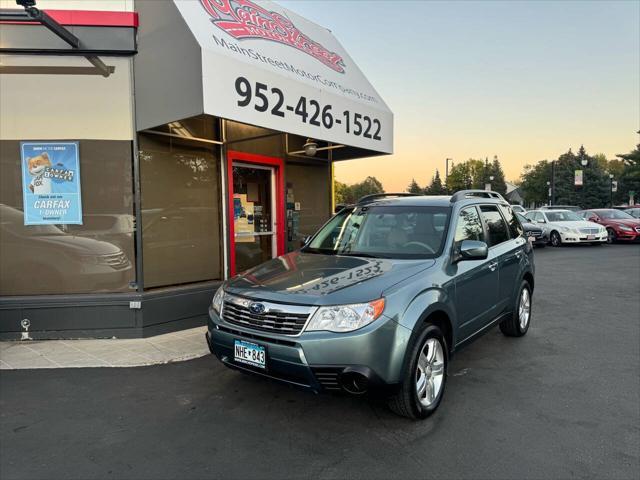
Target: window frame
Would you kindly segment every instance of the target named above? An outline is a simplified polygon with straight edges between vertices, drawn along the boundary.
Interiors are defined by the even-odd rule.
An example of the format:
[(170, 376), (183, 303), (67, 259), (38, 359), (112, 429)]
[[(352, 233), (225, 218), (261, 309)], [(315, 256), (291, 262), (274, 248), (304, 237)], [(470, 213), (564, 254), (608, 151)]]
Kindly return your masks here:
[(482, 207), (495, 207), (505, 226), (507, 234), (507, 239), (497, 244), (493, 245), (486, 241), (489, 250), (513, 239), (511, 236), (510, 230), (508, 224), (501, 211), (499, 204), (495, 203), (483, 203), (476, 205), (478, 208), (485, 232), (485, 236), (488, 240), (492, 239), (489, 233), (488, 227), (482, 216)]
[(456, 240), (456, 235), (458, 223), (459, 222), (462, 211), (469, 209), (475, 209), (476, 213), (481, 225), (483, 234), (483, 241), (486, 245), (486, 240), (487, 234), (485, 226), (481, 216), (481, 212), (476, 204), (472, 204), (470, 205), (464, 206), (457, 210), (457, 214), (455, 217), (455, 225), (452, 225), (452, 236), (453, 234), (452, 243), (452, 256), (455, 257), (458, 253), (458, 243)]

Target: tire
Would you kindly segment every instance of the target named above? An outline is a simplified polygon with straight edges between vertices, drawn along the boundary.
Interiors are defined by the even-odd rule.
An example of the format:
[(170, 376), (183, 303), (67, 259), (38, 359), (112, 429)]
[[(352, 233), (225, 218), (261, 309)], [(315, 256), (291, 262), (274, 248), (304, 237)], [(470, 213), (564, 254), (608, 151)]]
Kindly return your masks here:
[[(388, 404), (391, 410), (398, 415), (413, 419), (425, 419), (435, 412), (443, 397), (447, 379), (448, 357), (448, 349), (443, 333), (437, 326), (426, 323), (421, 328), (410, 348), (408, 360), (398, 392), (390, 398)], [(422, 388), (422, 396), (418, 394), (420, 379), (423, 379)], [(432, 362), (428, 362), (430, 358), (434, 358)], [(431, 391), (432, 398), (428, 398)]]
[[(520, 337), (526, 334), (530, 326), (532, 313), (532, 292), (529, 283), (523, 279), (516, 298), (513, 312), (510, 318), (504, 320), (499, 324), (500, 329), (505, 336), (514, 337)], [(527, 318), (522, 318), (525, 313)]]
[(560, 247), (562, 244), (562, 240), (558, 232), (554, 231), (552, 231), (550, 235), (550, 244), (555, 247)]
[(607, 244), (612, 244), (616, 242), (617, 236), (615, 232), (616, 231), (611, 228), (607, 228)]

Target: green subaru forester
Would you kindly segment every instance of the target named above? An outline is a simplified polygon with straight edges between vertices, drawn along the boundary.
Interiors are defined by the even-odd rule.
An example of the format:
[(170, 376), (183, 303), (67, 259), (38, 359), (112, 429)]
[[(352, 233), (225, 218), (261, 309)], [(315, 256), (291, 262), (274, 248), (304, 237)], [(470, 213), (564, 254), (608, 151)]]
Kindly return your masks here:
[(314, 391), (342, 391), (354, 394), (373, 392), (386, 395), (393, 412), (412, 418), (426, 418), (438, 408), (446, 387), (448, 363), (456, 350), (497, 324), (506, 336), (522, 337), (530, 326), (534, 273), (533, 250), (509, 204), (496, 192), (468, 190), (444, 197), (385, 194), (369, 196), (333, 216), (300, 250), (281, 256), (228, 280), (217, 291), (210, 306), (207, 339), (211, 351), (228, 367), (271, 378)]

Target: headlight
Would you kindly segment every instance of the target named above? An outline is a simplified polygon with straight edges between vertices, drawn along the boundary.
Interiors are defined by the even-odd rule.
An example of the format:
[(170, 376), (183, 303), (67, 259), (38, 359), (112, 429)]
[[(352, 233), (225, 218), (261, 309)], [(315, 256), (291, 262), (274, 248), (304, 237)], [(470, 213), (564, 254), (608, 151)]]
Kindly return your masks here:
[(216, 313), (220, 314), (222, 307), (224, 292), (222, 285), (216, 292), (213, 298), (212, 303), (212, 307), (216, 312)]
[(381, 316), (385, 305), (385, 300), (382, 298), (371, 302), (360, 304), (345, 305), (321, 307), (316, 311), (306, 328), (306, 331), (315, 331), (348, 332), (356, 330), (369, 324)]
[(559, 230), (565, 233), (566, 233), (570, 232), (570, 228), (563, 226), (559, 226)]
[(620, 230), (627, 231), (633, 231), (633, 229), (632, 228), (625, 225), (619, 224), (618, 227)]

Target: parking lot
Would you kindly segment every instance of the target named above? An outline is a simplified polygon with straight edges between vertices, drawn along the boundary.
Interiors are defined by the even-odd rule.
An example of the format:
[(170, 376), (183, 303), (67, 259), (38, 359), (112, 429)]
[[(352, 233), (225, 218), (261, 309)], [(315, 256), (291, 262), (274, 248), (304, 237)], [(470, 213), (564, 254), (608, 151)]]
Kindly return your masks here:
[(537, 272), (532, 327), (523, 339), (506, 338), (496, 329), (457, 354), (450, 367), (450, 379), (442, 406), (432, 418), (418, 423), (394, 416), (381, 404), (361, 398), (311, 394), (225, 369), (211, 356), (180, 363), (149, 367), (3, 371), (0, 377), (0, 478), (287, 478), (636, 478), (640, 467), (640, 248), (635, 245), (551, 247), (536, 251)]

